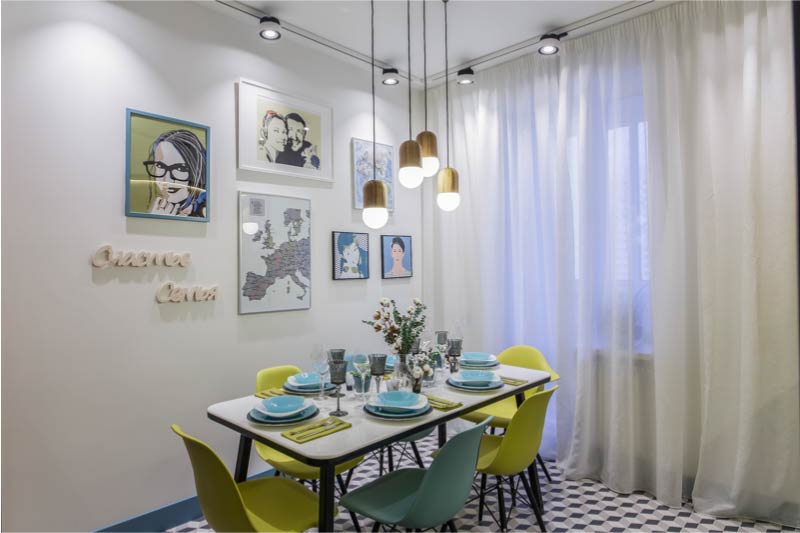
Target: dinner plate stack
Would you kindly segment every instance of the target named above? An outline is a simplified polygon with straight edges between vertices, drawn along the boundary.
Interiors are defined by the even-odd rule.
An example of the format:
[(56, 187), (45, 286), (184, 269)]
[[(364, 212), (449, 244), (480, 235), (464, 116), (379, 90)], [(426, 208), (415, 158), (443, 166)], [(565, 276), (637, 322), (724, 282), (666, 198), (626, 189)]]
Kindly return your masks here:
[(492, 368), (498, 366), (499, 362), (493, 354), (481, 352), (463, 352), (459, 359), (459, 363), (461, 367), (469, 369), (475, 369)]
[(259, 424), (273, 426), (279, 426), (292, 424), (309, 419), (316, 415), (320, 411), (314, 403), (307, 399), (295, 396), (286, 395), (265, 399), (255, 405), (248, 414), (248, 420), (254, 423)]
[(454, 388), (471, 391), (484, 391), (495, 390), (503, 387), (503, 383), (500, 377), (496, 373), (489, 370), (475, 370), (463, 369), (448, 378), (447, 383)]
[[(289, 376), (283, 387), (287, 391), (296, 394), (312, 395), (320, 393), (320, 374), (313, 372), (305, 372)], [(337, 388), (331, 383), (325, 383), (324, 392), (331, 392)]]
[(391, 391), (380, 393), (376, 398), (369, 401), (364, 407), (365, 412), (369, 415), (377, 418), (398, 420), (409, 419), (423, 416), (429, 413), (432, 409), (428, 402), (427, 397), (423, 395), (405, 391)]

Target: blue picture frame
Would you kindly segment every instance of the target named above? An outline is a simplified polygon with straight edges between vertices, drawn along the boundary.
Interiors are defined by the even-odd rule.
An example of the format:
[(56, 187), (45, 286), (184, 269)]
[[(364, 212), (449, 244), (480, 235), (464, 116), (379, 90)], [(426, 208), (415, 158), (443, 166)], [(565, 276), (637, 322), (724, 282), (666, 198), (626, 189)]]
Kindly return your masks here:
[[(126, 108), (125, 209), (125, 216), (199, 222), (209, 222), (211, 217), (210, 172), (210, 162), (211, 135), (209, 126), (130, 108)], [(188, 181), (196, 180), (196, 184), (203, 184), (202, 188), (191, 185), (178, 187), (176, 191), (168, 192), (162, 187), (158, 187), (154, 178), (135, 164), (138, 159), (149, 157), (146, 150), (159, 136), (160, 131), (164, 134), (175, 132), (171, 144), (176, 145), (175, 153), (179, 156), (188, 153), (202, 151), (203, 158), (195, 158), (186, 173)], [(170, 195), (179, 194), (182, 188), (193, 189), (185, 198), (174, 203), (170, 202)], [(154, 201), (168, 209), (171, 206), (182, 214), (159, 213)], [(137, 183), (136, 192), (131, 190), (132, 182)], [(195, 170), (202, 160), (202, 170)], [(173, 170), (169, 169), (170, 175), (175, 181)], [(143, 210), (140, 206), (147, 204), (147, 209)], [(137, 171), (132, 173), (132, 164)], [(148, 197), (146, 203), (142, 196)], [(148, 159), (141, 159), (143, 164)], [(148, 177), (143, 180), (142, 174)]]
[[(348, 280), (369, 279), (369, 234), (356, 232), (332, 231), (332, 280)], [(355, 262), (347, 260), (345, 252), (347, 248), (351, 248), (350, 255), (356, 255)]]
[[(382, 266), (381, 270), (383, 279), (411, 278), (413, 274), (412, 237), (403, 235), (381, 235), (381, 250)], [(394, 251), (393, 249), (396, 244), (397, 246), (396, 252), (399, 257), (399, 261), (395, 263)]]

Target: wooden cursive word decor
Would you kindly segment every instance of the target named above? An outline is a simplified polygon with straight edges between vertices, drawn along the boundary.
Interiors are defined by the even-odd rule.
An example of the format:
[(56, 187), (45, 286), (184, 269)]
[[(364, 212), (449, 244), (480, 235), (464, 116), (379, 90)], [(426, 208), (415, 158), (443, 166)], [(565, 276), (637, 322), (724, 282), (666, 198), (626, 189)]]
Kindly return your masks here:
[(156, 293), (156, 301), (159, 303), (171, 303), (194, 302), (211, 301), (216, 299), (218, 287), (214, 286), (205, 288), (201, 287), (182, 288), (176, 286), (173, 282), (169, 281), (161, 285)]
[(168, 252), (128, 251), (114, 251), (110, 245), (104, 245), (99, 248), (92, 257), (92, 266), (99, 268), (103, 268), (110, 266), (127, 267), (125, 266), (138, 267), (158, 266), (175, 267), (188, 267), (191, 263), (191, 254), (188, 252), (176, 252), (172, 251)]

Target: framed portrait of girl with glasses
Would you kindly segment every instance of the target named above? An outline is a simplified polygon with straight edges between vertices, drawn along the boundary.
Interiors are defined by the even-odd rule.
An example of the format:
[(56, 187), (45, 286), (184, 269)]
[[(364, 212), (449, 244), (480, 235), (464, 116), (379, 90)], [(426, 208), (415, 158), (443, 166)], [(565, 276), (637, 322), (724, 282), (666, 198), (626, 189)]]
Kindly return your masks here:
[(210, 221), (209, 167), (210, 127), (204, 125), (130, 109), (126, 109), (126, 216), (157, 218), (203, 222)]

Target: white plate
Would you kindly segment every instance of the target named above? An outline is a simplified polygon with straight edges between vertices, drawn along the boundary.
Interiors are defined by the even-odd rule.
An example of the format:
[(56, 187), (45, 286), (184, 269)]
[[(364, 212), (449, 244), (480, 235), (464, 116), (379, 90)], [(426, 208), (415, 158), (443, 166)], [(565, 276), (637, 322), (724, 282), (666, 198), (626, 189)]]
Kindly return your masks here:
[(269, 411), (267, 409), (262, 402), (257, 403), (253, 408), (258, 411), (270, 417), (275, 418), (287, 418), (293, 416), (307, 408), (313, 404), (309, 399), (305, 399), (301, 407), (293, 411), (277, 413)]
[(382, 402), (377, 397), (373, 400), (369, 400), (368, 404), (388, 412), (394, 412), (399, 413), (419, 410), (425, 408), (428, 404), (428, 400), (426, 396), (420, 393), (418, 402), (414, 405), (408, 406), (388, 405)]
[(320, 382), (318, 381), (315, 383), (300, 383), (296, 380), (294, 376), (289, 376), (286, 381), (292, 386), (298, 389), (306, 390), (313, 389), (320, 389)]

